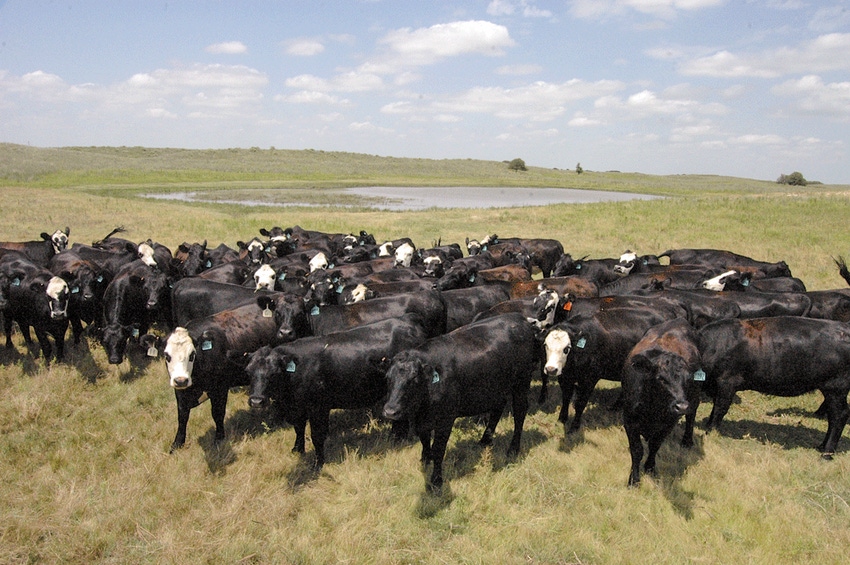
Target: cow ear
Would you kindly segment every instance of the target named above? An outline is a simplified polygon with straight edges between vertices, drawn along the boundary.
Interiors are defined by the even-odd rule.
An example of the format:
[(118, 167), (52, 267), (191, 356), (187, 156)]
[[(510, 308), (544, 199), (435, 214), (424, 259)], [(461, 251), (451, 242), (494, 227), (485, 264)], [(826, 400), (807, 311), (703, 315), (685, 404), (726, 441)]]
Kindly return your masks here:
[(143, 278), (138, 276), (134, 274), (129, 277), (129, 279), (130, 283), (134, 285), (139, 285), (143, 283)]
[(261, 228), (259, 231), (260, 234), (265, 236), (266, 237), (271, 237), (271, 235), (269, 231), (265, 228)]
[(237, 241), (237, 247), (242, 250), (243, 250), (247, 249), (247, 244), (243, 241)]
[(66, 226), (65, 230), (64, 231), (65, 235), (68, 236), (70, 235), (70, 227)]
[(633, 355), (629, 362), (632, 369), (641, 373), (646, 374), (651, 373), (652, 369), (652, 364), (650, 360), (643, 354)]
[(190, 249), (186, 243), (184, 242), (179, 245), (177, 249), (179, 250), (177, 251), (184, 253), (188, 253)]
[(274, 311), (276, 308), (276, 302), (268, 296), (261, 296), (257, 298), (257, 303), (261, 310), (265, 311), (266, 310)]
[(40, 237), (44, 240), (49, 241), (53, 240), (52, 239), (49, 234), (45, 233), (47, 232), (42, 232), (40, 235)]

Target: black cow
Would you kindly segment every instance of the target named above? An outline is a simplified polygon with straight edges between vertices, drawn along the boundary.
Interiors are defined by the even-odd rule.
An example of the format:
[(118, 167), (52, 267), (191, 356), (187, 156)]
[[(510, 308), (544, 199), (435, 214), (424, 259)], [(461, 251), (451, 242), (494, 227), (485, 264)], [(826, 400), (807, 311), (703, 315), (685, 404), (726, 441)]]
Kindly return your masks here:
[(700, 380), (705, 376), (700, 370), (700, 355), (696, 346), (694, 329), (683, 319), (675, 319), (649, 329), (643, 337), (634, 347), (624, 362), (622, 377), (624, 427), (628, 438), (631, 461), (631, 470), (628, 483), (632, 487), (640, 482), (640, 465), (644, 452), (641, 437), (648, 441), (648, 454), (644, 467), (645, 473), (655, 472), (655, 460), (658, 449), (682, 415), (686, 415), (686, 427), (681, 444), (686, 447), (693, 446), (693, 427), (700, 394)]
[(207, 269), (213, 267), (213, 262), (207, 249), (207, 239), (201, 243), (191, 243), (183, 242), (178, 247), (174, 259), (177, 271), (181, 277), (188, 277), (195, 276)]
[(440, 294), (446, 306), (447, 319), (445, 331), (449, 332), (473, 321), (476, 316), (499, 303), (509, 299), (509, 292), (506, 287), (495, 285), (489, 285), (445, 291)]
[(72, 328), (75, 343), (79, 343), (83, 330), (82, 322), (89, 326), (102, 322), (103, 298), (110, 279), (109, 274), (92, 261), (82, 259), (77, 253), (67, 250), (54, 256), (49, 262), (48, 269), (55, 275), (65, 280), (69, 287), (69, 301), (67, 315)]
[(219, 442), (224, 439), (224, 420), (229, 389), (236, 386), (247, 386), (251, 382), (244, 370), (243, 356), (264, 346), (276, 344), (278, 326), (273, 314), (277, 304), (270, 295), (256, 297), (254, 302), (189, 322), (186, 327), (176, 327), (167, 338), (163, 352), (171, 386), (175, 391), (178, 421), (177, 433), (170, 449), (172, 452), (185, 444), (186, 428), (191, 409), (200, 404), (208, 396), (211, 402), (211, 411), (215, 426), (215, 441)]
[(418, 346), (428, 339), (417, 314), (407, 314), (401, 317), (379, 321), (323, 336), (302, 338), (293, 342), (275, 347), (265, 346), (252, 354), (246, 370), (251, 379), (249, 404), (252, 409), (264, 408), (272, 399), (295, 429), (296, 440), (292, 451), (304, 454), (305, 450), (305, 428), (309, 420), (316, 457), (315, 466), (320, 469), (325, 461), (324, 444), (327, 437), (330, 409), (345, 409), (368, 408), (385, 398), (387, 391), (386, 368), (385, 361), (400, 351)]
[(619, 381), (624, 361), (631, 350), (640, 340), (648, 329), (670, 319), (669, 315), (658, 309), (645, 307), (641, 308), (621, 308), (601, 311), (593, 315), (581, 315), (552, 327), (546, 335), (544, 342), (546, 361), (543, 369), (547, 378), (558, 376), (562, 394), (562, 405), (559, 416), (559, 421), (566, 423), (568, 417), (569, 403), (575, 391), (575, 416), (566, 433), (573, 433), (580, 428), (582, 415), (591, 393), (600, 379)]
[(538, 360), (538, 344), (535, 331), (522, 314), (510, 313), (464, 326), (448, 334), (431, 339), (421, 346), (396, 354), (387, 374), (390, 390), (382, 415), (393, 421), (408, 420), (421, 441), (423, 464), (432, 459), (434, 464), (428, 489), (439, 491), (443, 483), (442, 462), (455, 418), (489, 413), (489, 419), (480, 444), (489, 445), (510, 394), (515, 430), (508, 449), (509, 455), (516, 455), (520, 450), (522, 430), (527, 409), (531, 375)]
[(67, 248), (68, 238), (70, 232), (70, 228), (66, 226), (65, 230), (57, 230), (51, 235), (45, 232), (40, 233), (41, 240), (21, 242), (0, 242), (0, 249), (4, 249), (21, 252), (31, 261), (37, 265), (46, 268), (49, 261), (54, 255), (63, 251)]
[(170, 292), (172, 281), (170, 277), (158, 269), (151, 268), (139, 259), (132, 263), (125, 265), (111, 281), (105, 291), (103, 300), (104, 304), (101, 339), (110, 364), (120, 364), (123, 360), (129, 338), (138, 338), (140, 334), (146, 333), (151, 324), (161, 320), (166, 326), (170, 326), (172, 317)]
[(719, 428), (738, 390), (754, 390), (765, 394), (788, 397), (801, 395), (816, 390), (822, 391), (829, 428), (819, 448), (825, 459), (831, 459), (850, 414), (846, 398), (850, 392), (850, 329), (844, 322), (781, 316), (746, 320), (724, 320), (707, 325), (699, 331), (697, 338), (702, 361), (702, 369), (706, 374), (705, 389), (715, 400), (707, 425), (708, 429)]
[(726, 270), (745, 267), (760, 270), (763, 277), (792, 276), (790, 269), (785, 261), (781, 261), (773, 263), (754, 259), (750, 257), (728, 251), (712, 249), (672, 249), (659, 254), (658, 257), (668, 257), (671, 265), (679, 264), (702, 265), (722, 270)]
[(437, 291), (431, 290), (376, 298), (348, 305), (329, 305), (322, 307), (315, 305), (309, 308), (308, 321), (311, 335), (324, 335), (372, 322), (400, 316), (406, 313), (416, 313), (420, 315), (429, 338), (445, 332), (447, 316), (445, 304)]
[(619, 279), (620, 275), (615, 272), (614, 268), (618, 263), (618, 259), (608, 258), (589, 260), (584, 257), (575, 260), (569, 253), (562, 255), (555, 264), (551, 276), (554, 277), (577, 276), (583, 277), (588, 279), (600, 286)]
[(30, 333), (30, 327), (34, 330), (46, 363), (50, 361), (53, 350), (48, 338), (48, 334), (54, 338), (56, 349), (56, 359), (60, 361), (64, 358), (64, 337), (68, 326), (67, 313), (70, 292), (66, 282), (33, 262), (21, 252), (8, 251), (0, 259), (0, 283), (5, 287), (7, 295), (3, 315), (7, 349), (13, 347), (11, 336), (13, 322), (17, 322), (27, 346), (31, 348), (33, 344)]

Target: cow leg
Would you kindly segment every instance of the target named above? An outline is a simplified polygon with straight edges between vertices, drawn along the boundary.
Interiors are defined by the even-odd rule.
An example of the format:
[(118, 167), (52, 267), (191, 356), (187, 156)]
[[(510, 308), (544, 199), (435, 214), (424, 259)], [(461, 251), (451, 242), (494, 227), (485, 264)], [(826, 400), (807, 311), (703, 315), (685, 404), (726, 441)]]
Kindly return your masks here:
[(689, 448), (694, 446), (693, 435), (695, 420), (700, 401), (700, 396), (701, 392), (698, 391), (692, 394), (689, 394), (688, 398), (689, 408), (685, 415), (685, 429), (681, 441), (682, 447)]
[(292, 450), (293, 453), (298, 453), (303, 455), (305, 452), (305, 433), (307, 420), (306, 416), (297, 416), (299, 417), (291, 418), (290, 421), (296, 434), (296, 438)]
[(479, 442), (480, 445), (488, 446), (492, 444), (496, 426), (502, 415), (506, 401), (506, 399), (500, 402), (498, 407), (493, 409), (489, 412), (488, 419), (485, 429)]
[(734, 396), (734, 390), (730, 393), (719, 388), (714, 400), (713, 407), (708, 420), (706, 428), (708, 432), (713, 428), (718, 430), (722, 422), (732, 403)]
[(627, 435), (631, 460), (631, 469), (628, 482), (628, 486), (636, 486), (640, 481), (640, 464), (644, 454), (644, 450), (639, 429), (637, 422), (633, 422), (631, 418), (627, 415), (624, 419), (624, 425)]
[(431, 454), (433, 461), (433, 468), (428, 487), (429, 491), (439, 495), (443, 484), (442, 466), (448, 441), (453, 425), (453, 419), (446, 422), (437, 423), (434, 430), (434, 437), (431, 449)]
[(579, 430), (581, 423), (581, 418), (590, 396), (595, 386), (596, 382), (591, 383), (583, 383), (579, 386), (576, 387), (576, 396), (574, 404), (575, 414), (571, 425), (567, 432), (568, 433), (573, 433)]
[(6, 339), (5, 346), (6, 348), (11, 349), (14, 347), (12, 342), (11, 333), (12, 335), (13, 321), (10, 312), (4, 312), (3, 319), (4, 317), (4, 331)]
[[(40, 329), (36, 330), (36, 337), (46, 364), (49, 364), (52, 354), (52, 347), (48, 338), (47, 331)], [(29, 335), (29, 329), (27, 329), (27, 335)], [(33, 354), (37, 358), (37, 352)]]
[(329, 425), (329, 410), (319, 410), (310, 415), (311, 438), (313, 443), (316, 456), (315, 466), (316, 470), (320, 470), (324, 464), (325, 460), (324, 445), (328, 435)]
[(172, 453), (184, 445), (186, 437), (186, 430), (191, 408), (198, 405), (198, 401), (204, 392), (198, 389), (188, 389), (184, 390), (175, 390), (175, 395), (177, 406), (178, 425), (176, 435), (168, 453)]
[(224, 422), (225, 418), (226, 406), (228, 395), (228, 389), (226, 388), (222, 391), (210, 391), (211, 412), (215, 427), (215, 442), (219, 443), (224, 440), (225, 436)]
[(514, 430), (512, 438), (507, 451), (508, 457), (513, 457), (519, 454), (521, 446), (521, 441), (524, 424), (528, 408), (528, 402), (527, 387), (520, 387), (526, 390), (515, 390), (512, 394), (512, 410), (514, 422)]
[(818, 448), (822, 453), (824, 459), (831, 460), (838, 442), (842, 434), (850, 413), (846, 399), (847, 391), (835, 393), (831, 392), (824, 392), (824, 402), (827, 408), (828, 428), (824, 439)]
[(575, 380), (563, 378), (563, 373), (562, 376), (559, 380), (559, 385), (561, 389), (562, 397), (562, 403), (558, 419), (561, 423), (566, 423), (568, 419), (569, 405), (576, 387)]
[(664, 429), (655, 431), (648, 439), (648, 452), (646, 461), (644, 465), (644, 472), (655, 475), (656, 468), (656, 456), (669, 430), (666, 428)]

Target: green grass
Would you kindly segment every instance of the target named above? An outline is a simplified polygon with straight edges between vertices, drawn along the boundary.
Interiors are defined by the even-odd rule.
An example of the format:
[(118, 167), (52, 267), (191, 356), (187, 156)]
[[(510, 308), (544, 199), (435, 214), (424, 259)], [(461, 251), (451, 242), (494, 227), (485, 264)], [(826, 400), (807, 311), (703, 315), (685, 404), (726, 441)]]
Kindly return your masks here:
[[(0, 351), (0, 563), (781, 563), (845, 563), (850, 545), (850, 433), (846, 429), (834, 462), (823, 462), (813, 447), (821, 441), (827, 424), (811, 415), (820, 402), (820, 394), (788, 399), (743, 393), (729, 411), (723, 433), (696, 433), (696, 446), (687, 452), (678, 447), (679, 428), (658, 454), (659, 477), (645, 477), (638, 489), (626, 489), (630, 458), (619, 415), (608, 410), (618, 387), (604, 383), (591, 399), (580, 434), (566, 438), (557, 420), (558, 389), (543, 406), (532, 400), (519, 460), (504, 459), (513, 421), (503, 418), (492, 449), (476, 445), (482, 428), (467, 418), (457, 422), (447, 450), (445, 495), (427, 495), (416, 443), (393, 444), (387, 425), (360, 411), (334, 411), (325, 468), (317, 477), (311, 473), (312, 445), (304, 460), (290, 452), (295, 436), (292, 427), (271, 425), (249, 411), (244, 391), (230, 395), (226, 443), (216, 448), (208, 404), (192, 411), (186, 449), (167, 455), (176, 427), (175, 403), (162, 362), (139, 357), (111, 367), (96, 342), (70, 349), (67, 363), (47, 366), (31, 357), (16, 334), (13, 351)], [(72, 241), (89, 242), (124, 224), (131, 240), (154, 239), (174, 248), (183, 241), (236, 242), (274, 225), (356, 233), (364, 228), (382, 240), (409, 234), (419, 246), (497, 234), (557, 238), (573, 256), (611, 257), (627, 249), (654, 254), (673, 247), (719, 247), (770, 260), (784, 259), (812, 290), (845, 286), (830, 257), (850, 254), (848, 187), (816, 186), (792, 191), (769, 182), (729, 178), (531, 170), (526, 178), (505, 170), (504, 162), (409, 160), (316, 152), (229, 150), (211, 152), (130, 148), (37, 149), (0, 145), (0, 172), (3, 200), (0, 240), (36, 239), (39, 233), (70, 225)], [(137, 194), (158, 190), (228, 190), (278, 185), (300, 190), (357, 183), (486, 185), (495, 178), (520, 184), (524, 178), (533, 186), (577, 186), (675, 195), (665, 200), (502, 209), (390, 212), (298, 207), (251, 207), (139, 199)], [(711, 403), (701, 405), (698, 423), (707, 416)], [(108, 180), (122, 170), (127, 178)]]

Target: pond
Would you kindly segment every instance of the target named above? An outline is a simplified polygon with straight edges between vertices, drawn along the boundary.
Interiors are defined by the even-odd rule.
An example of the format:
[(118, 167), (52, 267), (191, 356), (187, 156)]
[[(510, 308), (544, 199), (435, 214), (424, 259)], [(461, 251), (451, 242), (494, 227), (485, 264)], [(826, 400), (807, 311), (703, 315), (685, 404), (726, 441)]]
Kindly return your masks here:
[[(570, 204), (660, 199), (664, 197), (644, 194), (620, 192), (557, 188), (487, 187), (356, 187), (336, 190), (340, 196), (339, 203), (317, 203), (307, 198), (300, 200), (296, 197), (288, 196), (287, 191), (262, 190), (240, 191), (239, 198), (226, 198), (215, 192), (186, 192), (162, 194), (147, 194), (149, 198), (199, 202), (209, 202), (255, 206), (313, 206), (340, 205), (348, 207), (365, 207), (383, 210), (399, 211), (422, 210), (430, 208), (488, 208), (542, 206), (553, 204)], [(305, 190), (295, 191), (303, 194)]]

